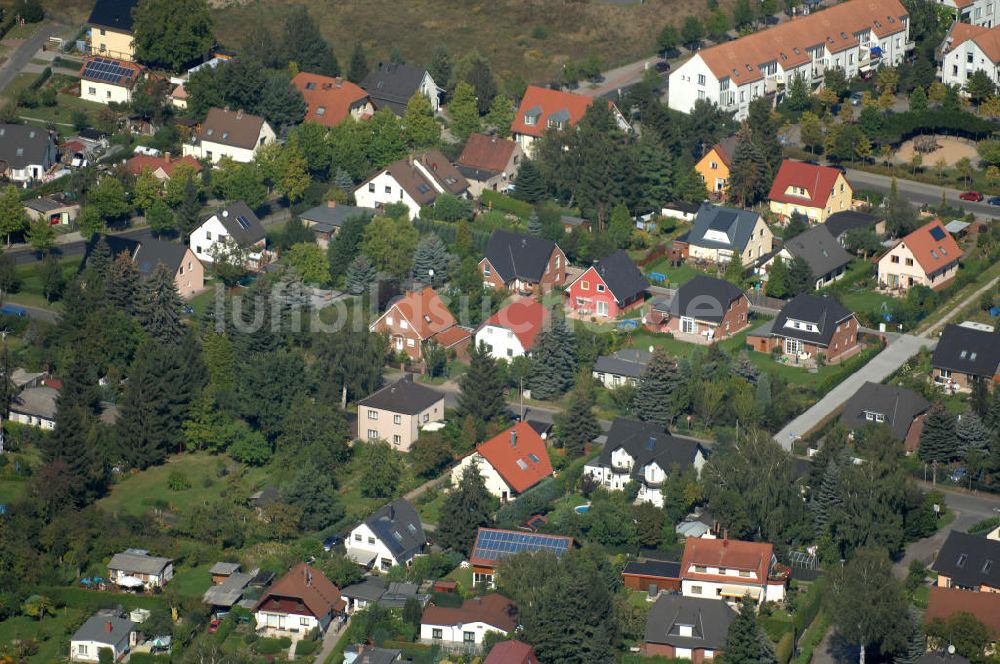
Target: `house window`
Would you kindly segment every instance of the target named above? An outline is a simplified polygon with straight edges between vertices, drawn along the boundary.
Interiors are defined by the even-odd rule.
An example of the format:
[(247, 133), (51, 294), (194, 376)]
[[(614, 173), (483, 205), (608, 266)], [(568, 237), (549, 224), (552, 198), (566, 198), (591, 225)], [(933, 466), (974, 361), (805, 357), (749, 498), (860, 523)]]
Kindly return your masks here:
[(608, 316), (608, 303), (606, 302), (600, 301), (596, 303), (596, 314), (603, 316)]
[[(96, 95), (96, 88), (94, 87), (89, 87), (88, 89), (88, 93), (93, 96), (94, 95)], [(83, 647), (85, 646), (80, 646)]]
[(895, 264), (899, 264), (900, 262), (900, 257), (895, 255), (890, 256), (890, 261)]
[(429, 422), (429, 414), (424, 414), (423, 417), (423, 422), (425, 423)]
[(606, 288), (603, 284), (597, 284), (596, 287), (597, 292), (605, 292)]
[(581, 283), (581, 289), (584, 290), (589, 290), (590, 288), (589, 281), (585, 280), (584, 279)]
[(393, 436), (393, 442), (396, 446), (397, 445), (401, 444), (401, 436), (397, 434)]
[(802, 345), (800, 341), (796, 339), (785, 339), (785, 354), (792, 355), (796, 355), (802, 350)]
[(714, 170), (718, 169), (718, 163), (713, 161), (713, 162), (710, 163), (710, 167), (713, 171)]
[(475, 633), (471, 631), (463, 631), (463, 642), (466, 644), (471, 644), (475, 643)]
[(308, 626), (310, 623), (310, 619), (311, 618), (303, 616), (299, 618), (299, 622), (300, 626)]
[(488, 263), (483, 265), (483, 273), (484, 277), (489, 277), (491, 274), (491, 270), (489, 265)]
[(392, 185), (386, 185), (384, 189), (385, 190), (385, 194), (391, 194), (392, 189), (391, 186)]
[(321, 106), (318, 106), (316, 110), (316, 115), (320, 117), (324, 116), (326, 111), (325, 107)]
[(707, 572), (707, 568), (705, 566), (695, 565), (694, 569), (696, 573), (705, 573)]
[(972, 52), (968, 52), (970, 53), (967, 53), (967, 63), (971, 64), (974, 63), (974, 57)]
[(355, 541), (360, 542), (362, 541), (362, 536), (359, 534), (355, 534), (354, 537)]
[(206, 231), (206, 240), (212, 240), (212, 234), (210, 231)]
[(749, 571), (741, 570), (739, 572), (739, 576), (745, 578), (749, 578), (751, 574), (750, 573)]
[(437, 640), (441, 640), (443, 638), (442, 629), (440, 628), (433, 628), (432, 631), (432, 638)]
[(401, 424), (401, 415), (397, 414), (395, 415), (394, 416), (394, 424), (398, 425)]
[[(684, 316), (681, 320), (681, 332), (689, 334), (693, 334), (697, 332), (697, 328), (693, 319)], [(696, 572), (698, 569), (696, 566)]]
[(698, 585), (695, 585), (691, 587), (691, 593), (695, 595), (700, 595), (704, 592), (702, 586)]
[(79, 655), (87, 655), (88, 653), (88, 646), (85, 644), (79, 644), (77, 650)]
[(370, 536), (366, 539), (368, 539), (368, 544), (373, 545), (375, 544), (375, 538), (372, 536)]
[(369, 409), (368, 412), (368, 419), (373, 420), (377, 420), (378, 418), (378, 411), (374, 409)]
[(400, 324), (400, 328), (404, 330), (408, 329), (409, 326), (407, 321), (405, 319), (401, 319)]
[(410, 347), (414, 347), (415, 344), (413, 339), (407, 339), (407, 346)]
[(368, 186), (368, 189), (370, 193), (374, 193), (375, 191), (375, 186), (374, 182), (370, 182)]
[(368, 435), (368, 439), (371, 440), (376, 440), (379, 438), (378, 433), (377, 431), (373, 429), (369, 429), (367, 433)]
[(706, 78), (704, 74), (699, 74), (698, 77), (698, 85), (704, 86), (706, 83)]

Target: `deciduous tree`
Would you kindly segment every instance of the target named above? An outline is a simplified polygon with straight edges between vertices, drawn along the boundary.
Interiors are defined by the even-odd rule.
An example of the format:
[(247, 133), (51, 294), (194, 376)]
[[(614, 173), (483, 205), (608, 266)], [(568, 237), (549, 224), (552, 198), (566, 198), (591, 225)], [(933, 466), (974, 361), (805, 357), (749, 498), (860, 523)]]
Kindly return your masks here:
[(173, 71), (179, 71), (183, 65), (190, 63), (207, 54), (214, 44), (213, 23), (206, 0), (143, 0), (134, 9), (133, 32), (137, 59), (147, 64), (166, 67)]

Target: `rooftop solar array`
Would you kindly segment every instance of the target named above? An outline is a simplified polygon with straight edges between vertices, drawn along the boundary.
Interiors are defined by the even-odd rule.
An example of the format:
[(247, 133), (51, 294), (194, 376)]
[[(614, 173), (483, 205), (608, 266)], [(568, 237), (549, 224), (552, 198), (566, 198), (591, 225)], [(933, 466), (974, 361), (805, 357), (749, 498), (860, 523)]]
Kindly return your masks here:
[(508, 556), (524, 552), (550, 551), (559, 557), (567, 551), (572, 541), (569, 537), (548, 536), (522, 532), (488, 529), (480, 529), (471, 557), (484, 560), (500, 560)]
[(944, 230), (937, 226), (935, 226), (930, 229), (930, 233), (933, 239), (938, 241), (942, 240), (945, 236)]
[(117, 61), (103, 58), (96, 58), (87, 62), (83, 74), (83, 78), (94, 81), (118, 84), (132, 79), (135, 73), (134, 69), (123, 65)]
[(249, 230), (250, 226), (250, 222), (246, 217), (242, 215), (238, 215), (237, 220), (238, 224), (244, 231)]

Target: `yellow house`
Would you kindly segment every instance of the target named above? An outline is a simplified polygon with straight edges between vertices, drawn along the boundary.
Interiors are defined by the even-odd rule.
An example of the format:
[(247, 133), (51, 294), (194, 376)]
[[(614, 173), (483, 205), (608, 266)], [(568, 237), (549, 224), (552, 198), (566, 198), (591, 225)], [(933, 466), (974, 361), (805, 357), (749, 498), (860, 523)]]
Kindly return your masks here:
[(119, 60), (132, 61), (135, 57), (132, 13), (139, 0), (98, 0), (88, 20), (88, 40), (87, 47), (89, 55), (110, 57)]
[(696, 165), (695, 169), (702, 177), (707, 190), (723, 198), (725, 197), (729, 182), (731, 164), (736, 144), (736, 136), (734, 135), (723, 139), (709, 150)]
[(813, 223), (824, 223), (829, 216), (835, 213), (850, 210), (853, 197), (853, 190), (841, 171), (835, 168), (784, 159), (775, 178), (769, 195), (771, 211), (780, 217), (786, 219), (797, 213), (804, 215)]

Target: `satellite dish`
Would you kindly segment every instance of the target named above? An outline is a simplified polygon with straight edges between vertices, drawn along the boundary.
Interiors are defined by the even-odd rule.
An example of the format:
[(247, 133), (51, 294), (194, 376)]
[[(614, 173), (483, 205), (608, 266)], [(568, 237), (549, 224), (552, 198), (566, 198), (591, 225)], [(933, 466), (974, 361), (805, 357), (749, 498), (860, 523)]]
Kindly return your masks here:
[(950, 655), (954, 655), (956, 651), (956, 650), (955, 646), (950, 644), (947, 649), (948, 654)]

